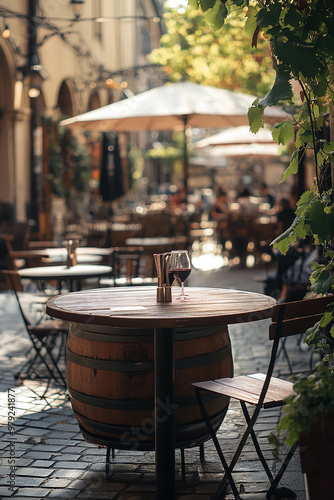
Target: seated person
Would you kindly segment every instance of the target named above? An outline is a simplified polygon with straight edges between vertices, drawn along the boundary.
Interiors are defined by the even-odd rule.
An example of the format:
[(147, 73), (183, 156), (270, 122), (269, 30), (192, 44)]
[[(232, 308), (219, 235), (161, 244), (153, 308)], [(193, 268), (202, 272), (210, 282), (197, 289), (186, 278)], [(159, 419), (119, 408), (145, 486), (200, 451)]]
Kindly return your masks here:
[(274, 207), (275, 203), (275, 199), (273, 195), (270, 192), (267, 185), (264, 182), (260, 184), (259, 189), (260, 187), (261, 197), (262, 197), (264, 202), (269, 204), (269, 207), (270, 209)]
[(228, 224), (229, 207), (227, 194), (224, 190), (220, 188), (217, 194), (215, 202), (212, 205), (210, 209), (210, 219), (217, 222), (217, 226), (218, 238), (219, 242), (223, 243), (224, 239), (224, 231)]

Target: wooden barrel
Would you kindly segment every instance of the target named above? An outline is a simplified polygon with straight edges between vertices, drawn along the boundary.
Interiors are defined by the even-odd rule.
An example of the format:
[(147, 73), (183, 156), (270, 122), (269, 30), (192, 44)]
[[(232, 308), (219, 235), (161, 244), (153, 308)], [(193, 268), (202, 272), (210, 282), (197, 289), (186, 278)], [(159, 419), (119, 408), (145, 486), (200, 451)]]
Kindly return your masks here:
[[(84, 437), (87, 441), (119, 449), (154, 450), (154, 336), (153, 329), (133, 329), (72, 323), (70, 328), (67, 347), (67, 383), (73, 409)], [(203, 423), (191, 382), (233, 376), (233, 367), (229, 335), (226, 325), (207, 328), (182, 328), (174, 330), (175, 368), (175, 398), (176, 448), (185, 448), (198, 445), (209, 439), (205, 424)], [(214, 427), (218, 428), (225, 416), (230, 401), (227, 397), (207, 393), (205, 403)], [(171, 410), (168, 402), (161, 402), (158, 415), (162, 417)]]

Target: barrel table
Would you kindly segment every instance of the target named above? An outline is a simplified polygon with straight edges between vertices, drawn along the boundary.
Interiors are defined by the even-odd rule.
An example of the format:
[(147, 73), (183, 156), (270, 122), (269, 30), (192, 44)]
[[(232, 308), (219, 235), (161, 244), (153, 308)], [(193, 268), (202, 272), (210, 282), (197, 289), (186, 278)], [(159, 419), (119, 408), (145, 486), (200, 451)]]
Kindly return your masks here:
[[(214, 288), (186, 288), (191, 300), (187, 301), (174, 300), (170, 303), (156, 303), (156, 287), (122, 287), (115, 289), (98, 289), (76, 292), (50, 299), (47, 304), (47, 313), (51, 316), (67, 320), (71, 323), (67, 349), (67, 383), (72, 405), (84, 437), (89, 441), (116, 448), (137, 449), (155, 449), (157, 493), (157, 500), (171, 500), (175, 498), (175, 447), (183, 448), (203, 443), (208, 437), (200, 416), (190, 384), (195, 381), (232, 376), (233, 366), (228, 333), (226, 325), (263, 319), (270, 316), (275, 300), (270, 297), (255, 293)], [(228, 405), (228, 399), (220, 397), (206, 401), (213, 424), (217, 429), (224, 418)], [(173, 289), (174, 296), (180, 292)]]

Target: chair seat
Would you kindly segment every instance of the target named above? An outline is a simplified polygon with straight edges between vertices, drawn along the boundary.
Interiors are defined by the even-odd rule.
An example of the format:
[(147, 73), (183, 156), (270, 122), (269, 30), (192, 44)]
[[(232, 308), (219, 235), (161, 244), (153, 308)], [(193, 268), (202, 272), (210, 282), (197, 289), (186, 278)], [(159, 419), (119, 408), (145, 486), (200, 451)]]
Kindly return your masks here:
[(30, 328), (36, 336), (37, 335), (49, 335), (53, 333), (57, 334), (58, 333), (62, 331), (67, 331), (68, 327), (68, 323), (64, 321), (58, 320), (46, 319), (48, 320), (44, 320), (37, 324), (30, 327)]
[[(211, 391), (237, 399), (252, 404), (257, 404), (261, 393), (266, 375), (262, 373), (253, 374), (231, 378), (223, 378), (212, 381), (208, 381), (191, 384), (197, 387), (206, 390)], [(264, 408), (268, 408), (282, 405), (284, 399), (290, 395), (293, 391), (293, 383), (273, 377), (272, 376), (270, 383), (263, 405)]]

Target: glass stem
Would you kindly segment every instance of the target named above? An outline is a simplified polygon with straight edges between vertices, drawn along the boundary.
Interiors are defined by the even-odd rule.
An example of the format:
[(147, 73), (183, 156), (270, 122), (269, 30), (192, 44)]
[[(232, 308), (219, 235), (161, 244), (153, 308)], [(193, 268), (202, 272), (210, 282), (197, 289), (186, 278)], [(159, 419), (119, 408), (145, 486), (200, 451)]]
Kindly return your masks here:
[(184, 298), (184, 282), (181, 282), (181, 290), (182, 298)]

